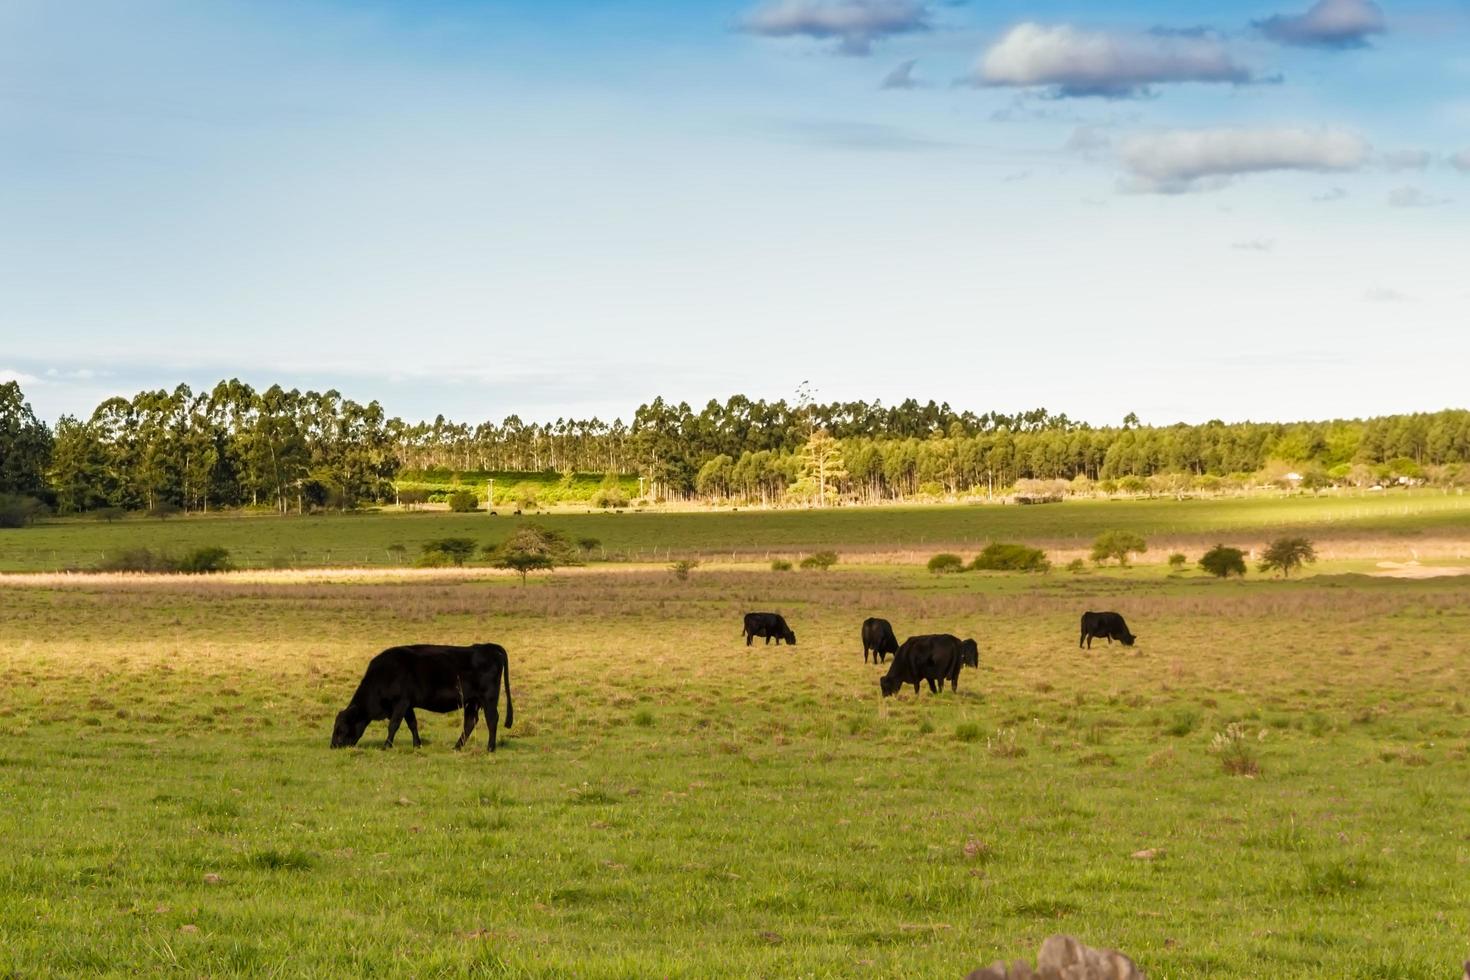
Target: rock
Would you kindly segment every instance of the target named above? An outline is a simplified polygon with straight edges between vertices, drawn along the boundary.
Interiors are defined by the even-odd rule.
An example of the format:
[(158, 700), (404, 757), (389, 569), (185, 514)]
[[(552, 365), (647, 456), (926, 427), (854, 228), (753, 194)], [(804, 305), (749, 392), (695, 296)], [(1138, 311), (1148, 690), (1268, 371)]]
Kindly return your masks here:
[(222, 880), (220, 875), (216, 873), (206, 873), (203, 877), (203, 882), (211, 884), (219, 884)]
[(1151, 861), (1163, 855), (1162, 849), (1154, 848), (1148, 848), (1131, 853), (1130, 857), (1136, 860)]
[[(1002, 960), (969, 973), (966, 980), (1146, 980), (1145, 974), (1126, 956), (1114, 950), (1092, 948), (1069, 936), (1057, 935), (1044, 940), (1035, 969), (1019, 960), (1008, 967)], [(1470, 980), (1470, 964), (1467, 964), (1466, 980)]]
[(1043, 942), (1037, 961), (1037, 969), (1043, 980), (1144, 980), (1144, 975), (1130, 959), (1121, 953), (1111, 949), (1094, 949), (1069, 936), (1058, 935), (1050, 937)]

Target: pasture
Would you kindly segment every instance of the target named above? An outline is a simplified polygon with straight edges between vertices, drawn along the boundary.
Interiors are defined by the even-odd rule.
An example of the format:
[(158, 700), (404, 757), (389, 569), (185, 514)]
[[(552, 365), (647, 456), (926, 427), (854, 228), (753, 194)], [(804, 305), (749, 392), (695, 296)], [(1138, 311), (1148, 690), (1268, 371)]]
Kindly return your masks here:
[[(687, 556), (749, 561), (831, 548), (847, 556), (914, 563), (942, 550), (975, 552), (992, 540), (1023, 541), (1065, 556), (1083, 553), (1097, 534), (1109, 530), (1135, 531), (1151, 540), (1147, 561), (1162, 561), (1172, 547), (1200, 552), (1219, 540), (1252, 548), (1273, 536), (1296, 531), (1316, 539), (1327, 557), (1412, 558), (1470, 558), (1470, 496), (1432, 492), (1395, 492), (1386, 494), (1236, 497), (1204, 499), (1086, 500), (1039, 506), (986, 505), (693, 512), (554, 512), (528, 517), (575, 538), (595, 538), (601, 543), (593, 556), (638, 563)], [(109, 524), (92, 518), (57, 519), (19, 531), (0, 531), (0, 572), (93, 569), (108, 552), (140, 547), (183, 553), (202, 546), (225, 546), (237, 566), (295, 568), (396, 565), (412, 561), (427, 540), (466, 535), (488, 545), (505, 539), (520, 517), (438, 512), (379, 512), (346, 515), (173, 517), (165, 520), (130, 517)]]
[[(0, 580), (0, 975), (816, 976), (957, 977), (994, 958), (1028, 956), (1054, 931), (1127, 950), (1154, 977), (1446, 977), (1470, 951), (1470, 727), (1464, 682), (1470, 634), (1470, 579), (1403, 581), (1345, 574), (1222, 582), (1157, 572), (932, 577), (916, 567), (862, 567), (812, 574), (700, 568), (684, 583), (663, 569), (597, 565), (515, 585), (505, 576), (291, 582), (236, 578)], [(479, 729), (468, 752), (453, 753), (457, 717), (420, 714), (426, 747), (380, 751), (381, 723), (353, 750), (329, 751), (330, 726), (372, 654), (390, 643), (499, 641), (509, 649), (517, 721), (490, 758)], [(981, 669), (962, 673), (959, 694), (877, 697), (881, 668), (863, 665), (857, 625), (870, 613), (890, 617), (900, 635), (947, 630), (980, 639)], [(1140, 644), (1077, 650), (1077, 617), (1084, 608), (1123, 610)], [(783, 611), (799, 635), (798, 647), (743, 647), (739, 614), (752, 608)], [(809, 516), (804, 540), (899, 517), (871, 512)], [(1068, 515), (1066, 508), (951, 510), (957, 516)], [(655, 517), (590, 517), (609, 539)], [(431, 517), (326, 520), (321, 526), (374, 528)], [(1214, 742), (1233, 725), (1240, 736), (1229, 759)], [(660, 517), (731, 528), (735, 517)], [(131, 522), (87, 532), (132, 533)]]

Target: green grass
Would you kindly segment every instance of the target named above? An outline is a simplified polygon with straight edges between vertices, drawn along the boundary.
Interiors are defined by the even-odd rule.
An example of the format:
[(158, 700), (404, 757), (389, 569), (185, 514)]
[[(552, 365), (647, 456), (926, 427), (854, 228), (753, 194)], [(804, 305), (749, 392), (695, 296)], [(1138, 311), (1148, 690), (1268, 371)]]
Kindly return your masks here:
[[(1044, 936), (1059, 931), (1130, 952), (1153, 977), (1442, 977), (1456, 974), (1470, 926), (1465, 815), (1470, 804), (1470, 723), (1462, 684), (1470, 625), (1470, 581), (1378, 581), (1355, 575), (1223, 583), (1155, 574), (930, 577), (922, 568), (839, 569), (820, 575), (703, 569), (681, 584), (664, 570), (593, 569), (516, 586), (507, 581), (268, 585), (224, 579), (0, 588), (0, 975), (549, 976), (958, 976), (993, 959), (1031, 956)], [(501, 641), (510, 649), (517, 721), (496, 754), (451, 751), (458, 719), (423, 715), (424, 748), (379, 752), (380, 723), (355, 751), (329, 751), (330, 726), (372, 653), (393, 642)], [(958, 694), (877, 697), (879, 668), (863, 665), (857, 627), (867, 614), (887, 615), (901, 634), (949, 630), (980, 638), (981, 669), (961, 674)], [(1076, 650), (1077, 612), (1098, 607), (1124, 610), (1140, 644)], [(799, 647), (743, 647), (738, 615), (751, 607), (782, 610), (800, 635)], [(1230, 776), (1210, 742), (1233, 721), (1249, 732), (1260, 775)]]
[[(1052, 549), (1085, 549), (1100, 531), (1116, 529), (1137, 532), (1154, 541), (1148, 560), (1165, 558), (1164, 540), (1199, 553), (1219, 539), (1249, 547), (1286, 532), (1300, 532), (1322, 541), (1376, 536), (1391, 544), (1374, 552), (1406, 557), (1424, 539), (1447, 536), (1464, 543), (1470, 524), (1470, 497), (1432, 493), (1388, 495), (1071, 502), (1044, 506), (953, 506), (785, 511), (634, 513), (556, 513), (534, 518), (575, 538), (597, 537), (608, 556), (644, 561), (667, 560), (673, 556), (738, 556), (765, 560), (829, 548), (850, 552), (906, 553), (920, 563), (941, 550), (971, 556), (992, 540), (1019, 541)], [(410, 562), (426, 540), (465, 535), (489, 543), (504, 539), (517, 517), (437, 513), (374, 513), (307, 517), (231, 516), (125, 520), (110, 524), (88, 519), (56, 520), (22, 530), (0, 531), (0, 572), (93, 568), (107, 551), (146, 546), (180, 553), (211, 544), (228, 548), (235, 565), (297, 567), (395, 564), (402, 561), (390, 547), (401, 544)]]

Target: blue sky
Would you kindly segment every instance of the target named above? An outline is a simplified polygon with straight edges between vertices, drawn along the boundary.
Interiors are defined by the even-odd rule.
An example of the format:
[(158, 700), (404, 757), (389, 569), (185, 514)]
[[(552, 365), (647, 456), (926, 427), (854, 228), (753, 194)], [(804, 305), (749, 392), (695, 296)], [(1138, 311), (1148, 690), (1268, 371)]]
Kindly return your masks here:
[(227, 378), (337, 389), (406, 417), (620, 416), (657, 394), (695, 401), (737, 393), (781, 398), (809, 379), (824, 398), (933, 398), (980, 410), (1042, 406), (1094, 421), (1328, 417), (1464, 405), (1470, 349), (1470, 2), (1050, 3), (855, 0), (649, 3), (308, 0), (269, 2), (7, 0), (0, 8), (0, 378), (18, 378), (43, 416), (86, 411), (108, 394)]

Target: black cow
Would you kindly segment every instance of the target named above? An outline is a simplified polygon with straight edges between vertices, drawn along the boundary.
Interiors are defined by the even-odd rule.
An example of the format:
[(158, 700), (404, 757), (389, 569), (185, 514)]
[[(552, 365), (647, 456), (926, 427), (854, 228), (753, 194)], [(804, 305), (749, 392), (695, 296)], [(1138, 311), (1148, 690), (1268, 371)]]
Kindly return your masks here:
[(884, 663), (886, 656), (897, 652), (899, 645), (890, 623), (884, 619), (870, 617), (862, 623), (862, 638), (864, 649), (864, 661), (868, 663), (869, 651), (872, 651), (874, 663)]
[(932, 693), (938, 693), (947, 679), (953, 690), (957, 691), (957, 680), (962, 666), (978, 668), (978, 647), (974, 639), (961, 640), (950, 634), (916, 636), (908, 638), (898, 650), (887, 674), (880, 679), (880, 689), (884, 697), (894, 694), (905, 684), (912, 684), (917, 695), (920, 681), (926, 681)]
[(747, 613), (744, 617), (743, 631), (747, 646), (751, 645), (754, 637), (764, 637), (768, 646), (773, 637), (779, 646), (783, 640), (790, 645), (796, 645), (796, 634), (791, 630), (782, 616), (775, 613)]
[(1113, 640), (1118, 640), (1128, 647), (1133, 646), (1137, 637), (1130, 632), (1122, 616), (1115, 612), (1095, 612), (1089, 611), (1082, 614), (1080, 627), (1079, 648), (1085, 643), (1090, 650), (1092, 638), (1100, 636), (1107, 638), (1109, 643)]
[(333, 748), (356, 745), (371, 721), (388, 719), (388, 730), (384, 748), (391, 748), (400, 722), (407, 722), (415, 748), (421, 745), (414, 708), (442, 713), (463, 709), (465, 726), (454, 748), (460, 749), (471, 735), (482, 707), (489, 730), (488, 752), (495, 752), (499, 719), (499, 691), (503, 677), (507, 705), (505, 725), (508, 730), (514, 725), (507, 651), (499, 644), (477, 644), (471, 646), (411, 645), (388, 648), (373, 658), (348, 706), (337, 714), (331, 744)]

